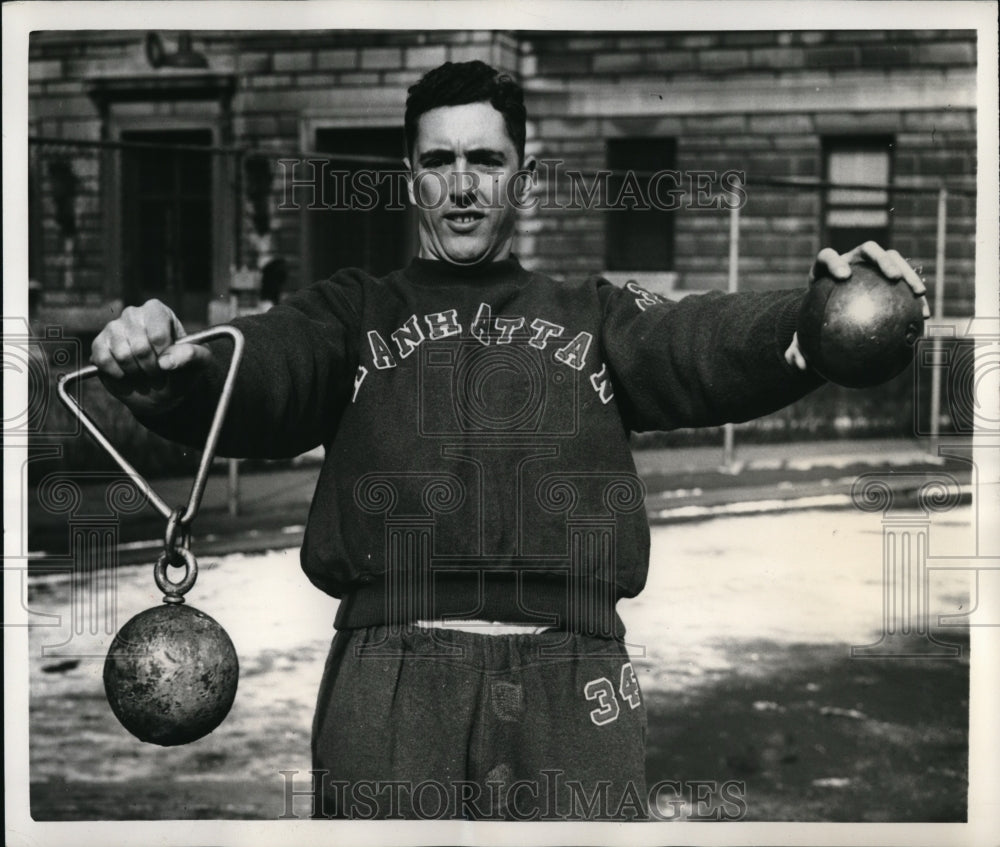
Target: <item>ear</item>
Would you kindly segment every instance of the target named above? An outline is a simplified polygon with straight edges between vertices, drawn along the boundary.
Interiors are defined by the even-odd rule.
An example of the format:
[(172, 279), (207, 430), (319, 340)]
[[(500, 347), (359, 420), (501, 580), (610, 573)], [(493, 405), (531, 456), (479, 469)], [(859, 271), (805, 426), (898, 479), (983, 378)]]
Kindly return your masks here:
[(407, 176), (406, 180), (407, 184), (407, 192), (411, 205), (416, 206), (416, 202), (414, 192), (414, 187), (413, 170), (409, 157), (404, 157), (403, 160), (404, 165), (407, 171)]
[(519, 183), (517, 187), (518, 202), (522, 204), (525, 203), (530, 193), (535, 182), (536, 174), (537, 162), (533, 156), (527, 155), (524, 159), (518, 174)]

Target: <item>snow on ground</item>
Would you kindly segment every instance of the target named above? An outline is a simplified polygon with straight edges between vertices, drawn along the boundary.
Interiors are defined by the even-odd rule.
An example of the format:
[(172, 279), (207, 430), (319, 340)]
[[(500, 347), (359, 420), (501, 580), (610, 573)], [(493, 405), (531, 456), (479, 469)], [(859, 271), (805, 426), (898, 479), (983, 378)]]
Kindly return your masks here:
[[(120, 781), (170, 772), (178, 779), (232, 779), (235, 772), (249, 779), (273, 777), (281, 769), (308, 770), (310, 722), (337, 603), (311, 586), (299, 568), (296, 549), (256, 555), (234, 555), (205, 560), (188, 602), (217, 619), (230, 634), (240, 659), (241, 673), (235, 706), (223, 725), (196, 745), (160, 749), (136, 741), (118, 725), (105, 701), (101, 673), (110, 634), (70, 634), (77, 623), (87, 629), (96, 617), (71, 614), (71, 582), (43, 577), (31, 582), (31, 611), (56, 616), (31, 629), (29, 666), (31, 693), (31, 779)], [(755, 661), (766, 642), (852, 645), (875, 642), (882, 625), (882, 516), (846, 510), (740, 517), (653, 528), (650, 572), (646, 588), (638, 598), (619, 604), (644, 692), (686, 691)], [(149, 566), (122, 568), (116, 575), (117, 626), (160, 600)], [(931, 570), (929, 574), (931, 620), (970, 608), (970, 572)], [(930, 529), (930, 556), (971, 553), (971, 508), (965, 506), (935, 520)], [(77, 594), (78, 609), (88, 609), (89, 598)]]
[[(846, 510), (790, 512), (784, 514), (722, 519), (653, 529), (650, 572), (645, 590), (636, 598), (619, 604), (642, 685), (645, 691), (681, 689), (758, 659), (757, 652), (739, 647), (760, 642), (861, 645), (877, 641), (882, 629), (883, 576), (882, 571), (882, 515)], [(971, 576), (969, 571), (928, 569), (931, 623), (936, 625), (938, 615), (968, 611)], [(929, 556), (972, 553), (971, 508), (960, 508), (933, 522), (929, 532)]]

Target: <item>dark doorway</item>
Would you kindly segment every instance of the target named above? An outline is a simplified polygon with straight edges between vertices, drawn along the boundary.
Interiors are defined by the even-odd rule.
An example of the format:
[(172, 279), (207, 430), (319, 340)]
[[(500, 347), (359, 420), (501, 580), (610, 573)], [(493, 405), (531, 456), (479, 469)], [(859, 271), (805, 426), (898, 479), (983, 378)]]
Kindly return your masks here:
[(207, 129), (122, 132), (121, 141), (157, 145), (153, 147), (124, 148), (122, 152), (123, 289), (126, 304), (139, 304), (154, 297), (162, 300), (174, 310), (182, 321), (205, 322), (212, 289), (213, 170), (211, 153), (182, 148), (212, 145), (212, 132)]
[[(662, 188), (653, 178), (653, 174), (676, 169), (676, 141), (672, 138), (656, 137), (610, 138), (606, 143), (607, 166), (613, 172), (608, 182), (610, 208), (606, 213), (606, 250), (605, 261), (607, 270), (640, 271), (669, 271), (674, 269), (674, 231), (675, 213), (669, 206), (670, 197), (667, 193), (672, 184), (669, 180)], [(641, 200), (621, 200), (628, 185), (637, 187)], [(634, 182), (626, 183), (626, 176), (633, 173)]]
[[(416, 229), (415, 218), (406, 195), (403, 163), (403, 133), (401, 128), (323, 128), (316, 131), (316, 148), (318, 152), (335, 154), (330, 157), (324, 173), (323, 204), (326, 208), (307, 210), (311, 249), (311, 270), (314, 278), (324, 278), (344, 267), (360, 267), (379, 277), (407, 264), (416, 251)], [(371, 161), (356, 158), (371, 156)], [(339, 153), (349, 158), (337, 158)]]

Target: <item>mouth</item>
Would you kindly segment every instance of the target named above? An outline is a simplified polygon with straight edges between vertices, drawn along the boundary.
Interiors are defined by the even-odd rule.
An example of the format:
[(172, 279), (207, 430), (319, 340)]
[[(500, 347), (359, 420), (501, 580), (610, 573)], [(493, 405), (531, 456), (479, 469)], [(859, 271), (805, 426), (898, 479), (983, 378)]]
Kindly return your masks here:
[(458, 232), (465, 232), (473, 229), (486, 217), (482, 211), (468, 209), (467, 210), (453, 211), (445, 214), (444, 218), (452, 229)]

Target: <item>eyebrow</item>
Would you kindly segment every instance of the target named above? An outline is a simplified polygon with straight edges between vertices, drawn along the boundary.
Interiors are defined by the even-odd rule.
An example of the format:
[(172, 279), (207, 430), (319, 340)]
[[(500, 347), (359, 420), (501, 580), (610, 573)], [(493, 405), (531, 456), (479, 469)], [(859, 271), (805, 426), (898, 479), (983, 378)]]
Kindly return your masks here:
[[(471, 161), (478, 162), (490, 159), (496, 159), (502, 163), (506, 162), (506, 157), (503, 151), (491, 148), (482, 147), (468, 150), (465, 157)], [(423, 165), (428, 161), (436, 159), (447, 161), (455, 159), (455, 154), (453, 150), (445, 148), (436, 148), (423, 152), (418, 159), (419, 163)]]

